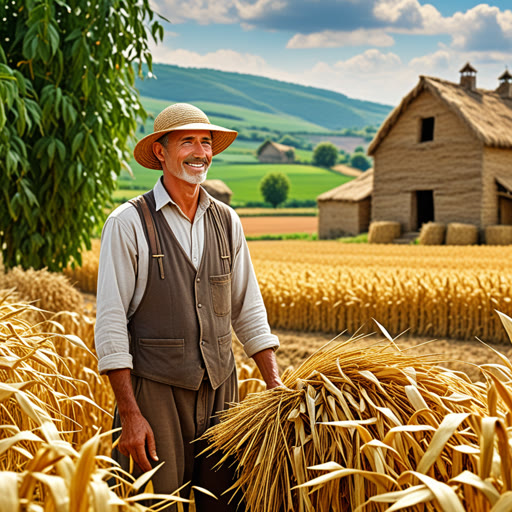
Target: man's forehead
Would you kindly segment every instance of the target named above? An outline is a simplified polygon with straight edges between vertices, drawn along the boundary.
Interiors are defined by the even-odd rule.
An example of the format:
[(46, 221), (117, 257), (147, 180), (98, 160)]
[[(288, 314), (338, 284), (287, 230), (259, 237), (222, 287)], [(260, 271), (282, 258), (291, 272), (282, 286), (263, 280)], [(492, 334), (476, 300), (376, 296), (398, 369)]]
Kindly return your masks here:
[(212, 133), (208, 130), (175, 130), (177, 131), (171, 132), (172, 136), (177, 140), (181, 140), (191, 138), (212, 139)]

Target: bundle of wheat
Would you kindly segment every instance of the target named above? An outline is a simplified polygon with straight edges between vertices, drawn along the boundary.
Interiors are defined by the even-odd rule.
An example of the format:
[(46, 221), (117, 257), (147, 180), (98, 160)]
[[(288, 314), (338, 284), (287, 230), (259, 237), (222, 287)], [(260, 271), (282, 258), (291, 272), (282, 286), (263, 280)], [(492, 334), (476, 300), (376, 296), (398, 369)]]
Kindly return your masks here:
[(369, 224), (368, 243), (391, 243), (394, 239), (399, 237), (401, 233), (401, 228), (400, 223), (392, 221), (376, 221)]
[(485, 229), (485, 243), (489, 245), (512, 245), (512, 226), (508, 225), (495, 225), (491, 226), (487, 226)]
[(446, 236), (446, 245), (473, 245), (478, 243), (478, 230), (477, 226), (469, 224), (457, 223), (449, 223), (447, 227)]
[(419, 242), (420, 245), (442, 245), (444, 241), (446, 229), (446, 225), (441, 223), (427, 222), (422, 225), (420, 233)]
[[(350, 342), (342, 343), (332, 342), (313, 355), (296, 370), (283, 376), (285, 388), (249, 395), (242, 403), (222, 414), (222, 422), (205, 433), (213, 448), (238, 459), (239, 478), (234, 487), (243, 489), (249, 510), (270, 512), (283, 510), (327, 512), (364, 509), (375, 510), (398, 510), (409, 505), (408, 510), (451, 511), (488, 510), (501, 500), (510, 500), (512, 479), (508, 427), (512, 426), (512, 394), (505, 387), (512, 382), (512, 365), (505, 359), (505, 365), (483, 368), (488, 378), (488, 386), (472, 383), (465, 374), (446, 370), (438, 365), (439, 357), (416, 357), (402, 352), (391, 339), (388, 345), (359, 349)], [(493, 448), (494, 432), (498, 437), (499, 455)], [(500, 454), (501, 466), (492, 464)]]

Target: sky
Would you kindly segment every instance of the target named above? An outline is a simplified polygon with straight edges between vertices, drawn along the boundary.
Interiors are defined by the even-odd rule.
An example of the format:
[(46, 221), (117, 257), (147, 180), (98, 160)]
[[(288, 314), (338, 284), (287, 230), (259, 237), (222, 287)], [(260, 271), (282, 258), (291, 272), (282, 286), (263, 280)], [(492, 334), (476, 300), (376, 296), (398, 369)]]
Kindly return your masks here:
[(455, 82), (459, 81), (459, 70), (468, 60), (477, 70), (477, 87), (494, 90), (498, 85), (498, 78), (507, 67), (512, 70), (512, 6), (511, 0), (496, 0), (486, 3), (457, 0), (434, 0), (429, 3), (416, 0), (151, 0), (153, 9), (169, 19), (170, 23), (163, 22), (165, 34), (163, 43), (150, 45), (154, 62), (251, 74), (340, 92), (350, 97), (394, 105), (415, 86), (420, 75), (434, 76)]

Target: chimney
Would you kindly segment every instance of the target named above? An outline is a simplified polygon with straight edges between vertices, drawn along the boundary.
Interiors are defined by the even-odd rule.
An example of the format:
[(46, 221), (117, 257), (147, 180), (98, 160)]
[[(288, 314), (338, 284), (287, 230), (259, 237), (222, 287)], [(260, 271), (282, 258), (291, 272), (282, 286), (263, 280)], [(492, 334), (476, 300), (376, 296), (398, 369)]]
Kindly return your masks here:
[(476, 90), (476, 75), (477, 71), (471, 66), (468, 61), (465, 66), (460, 70), (461, 75), (460, 80), (460, 85), (466, 89), (471, 90)]
[(507, 68), (504, 73), (499, 77), (500, 84), (496, 90), (497, 93), (504, 98), (512, 99), (512, 76)]

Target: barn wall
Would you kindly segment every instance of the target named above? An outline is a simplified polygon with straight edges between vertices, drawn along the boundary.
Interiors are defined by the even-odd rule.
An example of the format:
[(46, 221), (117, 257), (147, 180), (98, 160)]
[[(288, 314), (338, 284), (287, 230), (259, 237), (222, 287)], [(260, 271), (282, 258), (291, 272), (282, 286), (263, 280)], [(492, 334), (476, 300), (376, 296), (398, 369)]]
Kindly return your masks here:
[(319, 224), (318, 233), (320, 239), (329, 239), (349, 235), (355, 235), (359, 233), (360, 220), (359, 219), (359, 203), (343, 201), (323, 201), (319, 203), (319, 211), (318, 220)]
[[(409, 106), (380, 145), (375, 153), (374, 172), (374, 188), (372, 208), (372, 220), (388, 220), (400, 222), (403, 230), (408, 231), (415, 228), (414, 192), (418, 190), (434, 190), (434, 220), (438, 222), (463, 222), (480, 224), (480, 207), (482, 194), (481, 173), (483, 147), (461, 120), (428, 91), (423, 91)], [(419, 138), (422, 118), (435, 116), (434, 141), (419, 143)]]
[(481, 222), (483, 227), (498, 223), (498, 204), (497, 187), (495, 179), (497, 175), (504, 176), (508, 176), (512, 178), (512, 150), (508, 149), (490, 148), (485, 148), (484, 153), (483, 191), (482, 204), (482, 215)]

